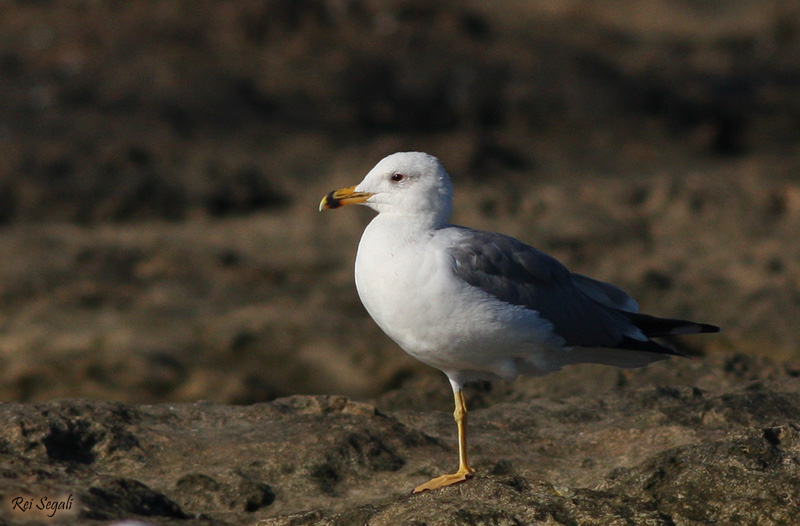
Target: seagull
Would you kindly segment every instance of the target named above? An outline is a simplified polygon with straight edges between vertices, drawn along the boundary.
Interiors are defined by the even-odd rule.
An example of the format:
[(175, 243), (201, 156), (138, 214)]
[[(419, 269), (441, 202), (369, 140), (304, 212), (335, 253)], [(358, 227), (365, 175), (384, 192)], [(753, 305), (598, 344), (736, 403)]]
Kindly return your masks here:
[(413, 493), (436, 489), (467, 480), (476, 474), (467, 459), (467, 408), (463, 392), (464, 385), (475, 380), (514, 379), (519, 375), (546, 375), (570, 364), (593, 363), (635, 369), (681, 353), (651, 339), (655, 337), (719, 332), (719, 326), (683, 320), (663, 318), (639, 313), (637, 302), (617, 286), (574, 273), (552, 257), (507, 235), (448, 224), (452, 209), (453, 188), (448, 173), (436, 157), (422, 152), (399, 152), (382, 159), (359, 184), (330, 192), (320, 201), (319, 211), (355, 204), (367, 205), (378, 213), (363, 232), (355, 261), (355, 285), (364, 307), (383, 331), (412, 357), (445, 373), (454, 393), (458, 446), (458, 471), (435, 478), (415, 488)]

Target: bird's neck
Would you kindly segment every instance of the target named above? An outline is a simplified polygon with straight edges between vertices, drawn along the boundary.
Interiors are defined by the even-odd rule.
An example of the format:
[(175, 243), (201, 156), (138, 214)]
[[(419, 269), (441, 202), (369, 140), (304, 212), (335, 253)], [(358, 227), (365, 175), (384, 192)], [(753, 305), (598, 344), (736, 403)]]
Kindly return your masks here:
[(369, 226), (379, 228), (383, 235), (387, 235), (399, 240), (414, 241), (423, 238), (429, 237), (433, 231), (437, 230), (447, 225), (446, 218), (442, 219), (434, 214), (408, 214), (388, 213), (384, 212), (375, 217)]

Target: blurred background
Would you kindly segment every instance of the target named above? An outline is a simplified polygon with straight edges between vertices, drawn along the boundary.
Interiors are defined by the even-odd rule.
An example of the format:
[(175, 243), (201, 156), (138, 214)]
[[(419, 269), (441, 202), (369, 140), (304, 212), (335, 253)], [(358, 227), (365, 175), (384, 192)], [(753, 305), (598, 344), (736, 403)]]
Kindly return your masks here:
[(723, 325), (724, 334), (671, 342), (696, 355), (745, 353), (780, 361), (800, 361), (800, 3), (780, 0), (576, 0), (506, 1), (338, 0), (200, 1), (194, 0), (8, 1), (0, 5), (0, 399), (30, 401), (64, 397), (95, 397), (129, 402), (194, 401), (249, 403), (295, 393), (333, 393), (367, 399), (421, 378), (433, 378), (447, 390), (439, 373), (408, 358), (367, 318), (353, 286), (352, 266), (361, 230), (372, 215), (367, 209), (316, 212), (324, 192), (357, 183), (381, 157), (399, 150), (423, 150), (441, 157), (457, 187), (454, 222), (508, 233), (553, 254), (575, 271), (617, 283), (637, 297), (644, 311)]

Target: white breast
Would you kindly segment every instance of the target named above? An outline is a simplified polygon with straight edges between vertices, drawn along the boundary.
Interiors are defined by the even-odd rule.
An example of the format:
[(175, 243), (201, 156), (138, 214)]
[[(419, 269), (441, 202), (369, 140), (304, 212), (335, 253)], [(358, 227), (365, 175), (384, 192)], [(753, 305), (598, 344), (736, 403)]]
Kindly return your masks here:
[(414, 354), (431, 345), (426, 337), (430, 331), (430, 316), (444, 317), (447, 312), (432, 308), (433, 294), (442, 293), (441, 273), (445, 267), (440, 255), (428, 250), (424, 241), (407, 239), (401, 236), (386, 235), (392, 230), (374, 227), (380, 216), (366, 228), (359, 245), (355, 270), (356, 287), (363, 304), (376, 323), (406, 351)]
[(452, 258), (440, 243), (432, 244), (430, 231), (422, 238), (411, 237), (398, 223), (397, 228), (390, 228), (392, 219), (379, 214), (366, 229), (359, 244), (355, 272), (357, 290), (366, 309), (378, 325), (404, 350), (419, 360), (446, 372), (465, 371), (484, 371), (497, 376), (512, 377), (517, 374), (514, 354), (525, 355), (540, 345), (530, 335), (541, 331), (543, 341), (549, 335), (549, 324), (533, 312), (522, 308), (512, 308), (493, 297), (465, 283), (454, 275)]

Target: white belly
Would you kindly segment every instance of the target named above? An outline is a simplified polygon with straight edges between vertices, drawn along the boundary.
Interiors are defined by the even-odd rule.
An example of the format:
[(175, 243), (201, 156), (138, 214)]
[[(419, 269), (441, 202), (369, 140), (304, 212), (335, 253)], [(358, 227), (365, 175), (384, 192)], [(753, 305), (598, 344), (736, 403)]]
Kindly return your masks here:
[(364, 306), (375, 321), (401, 348), (422, 362), (442, 370), (449, 375), (464, 372), (480, 378), (478, 373), (508, 378), (516, 377), (519, 360), (528, 361), (539, 350), (552, 349), (550, 325), (534, 312), (520, 307), (512, 307), (467, 284), (455, 276), (452, 257), (439, 246), (435, 250), (429, 238), (412, 241), (387, 238), (384, 227), (379, 237), (372, 222), (364, 232), (357, 255), (355, 272), (357, 289)]

